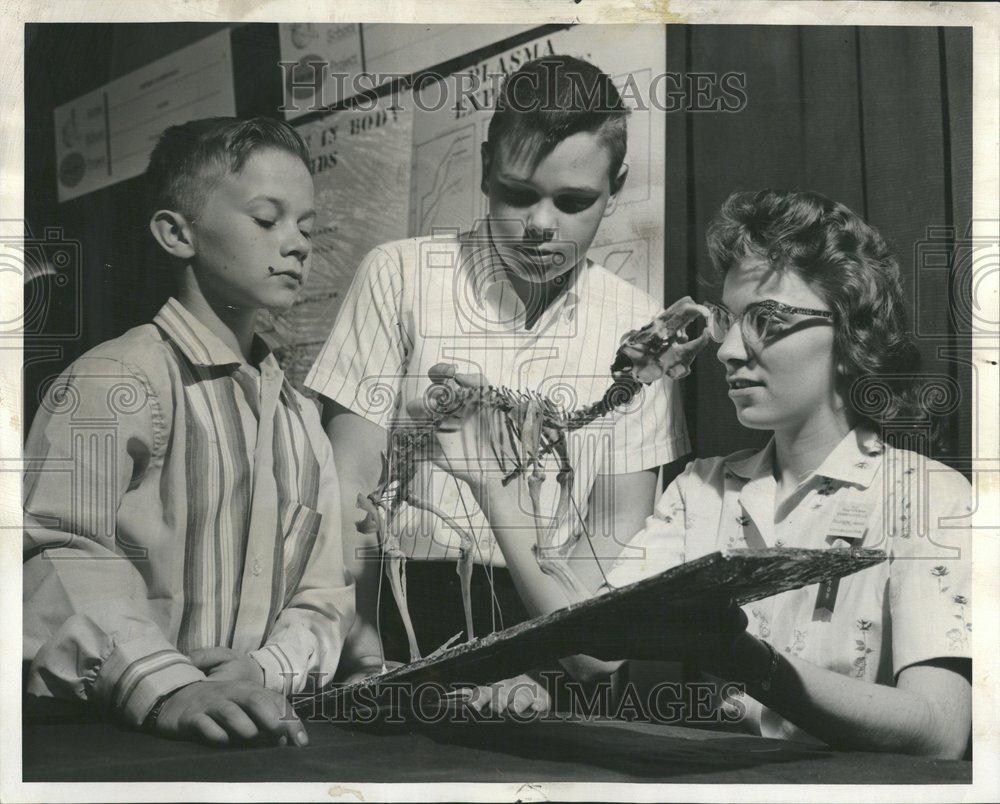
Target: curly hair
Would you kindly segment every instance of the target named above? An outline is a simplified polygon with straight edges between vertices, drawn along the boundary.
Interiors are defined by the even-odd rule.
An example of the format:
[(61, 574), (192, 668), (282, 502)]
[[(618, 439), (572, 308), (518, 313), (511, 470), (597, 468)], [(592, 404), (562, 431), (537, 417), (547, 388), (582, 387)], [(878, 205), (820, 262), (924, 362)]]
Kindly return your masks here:
[[(754, 192), (736, 192), (729, 196), (707, 230), (708, 251), (714, 269), (721, 278), (748, 255), (766, 259), (777, 269), (791, 269), (817, 289), (835, 314), (834, 352), (844, 377), (845, 396), (855, 421), (877, 425), (893, 419), (925, 418), (917, 392), (921, 356), (908, 327), (898, 261), (886, 240), (854, 211), (815, 192), (792, 192), (767, 189)], [(871, 406), (872, 395), (880, 404)]]

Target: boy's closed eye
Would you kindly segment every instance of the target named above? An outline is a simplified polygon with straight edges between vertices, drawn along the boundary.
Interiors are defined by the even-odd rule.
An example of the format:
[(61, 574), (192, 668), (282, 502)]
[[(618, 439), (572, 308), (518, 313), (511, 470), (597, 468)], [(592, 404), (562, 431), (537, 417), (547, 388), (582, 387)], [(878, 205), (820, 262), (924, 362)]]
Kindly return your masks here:
[(598, 196), (584, 195), (573, 195), (558, 196), (556, 199), (556, 205), (561, 211), (571, 214), (584, 211), (594, 204), (597, 200)]
[[(260, 227), (264, 229), (271, 229), (277, 224), (277, 220), (273, 220), (268, 218), (263, 218), (256, 216), (251, 216), (255, 223)], [(312, 240), (312, 233), (310, 229), (299, 228), (299, 233), (307, 240)]]
[[(586, 210), (597, 201), (598, 195), (582, 194), (573, 193), (556, 196), (555, 205), (561, 211), (568, 214), (572, 214)], [(501, 197), (504, 202), (516, 207), (524, 207), (532, 205), (538, 201), (539, 195), (535, 192), (527, 189), (515, 188), (508, 185), (501, 185)]]
[(537, 193), (527, 189), (517, 188), (507, 185), (500, 185), (500, 193), (501, 197), (504, 202), (516, 207), (524, 207), (529, 206), (537, 201), (538, 197)]

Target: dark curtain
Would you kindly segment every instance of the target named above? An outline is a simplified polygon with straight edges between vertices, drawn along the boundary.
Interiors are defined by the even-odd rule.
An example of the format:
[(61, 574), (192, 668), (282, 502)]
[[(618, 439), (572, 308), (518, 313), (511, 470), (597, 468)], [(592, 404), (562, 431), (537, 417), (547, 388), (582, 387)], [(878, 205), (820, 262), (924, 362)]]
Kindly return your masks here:
[[(668, 72), (745, 73), (747, 106), (740, 112), (676, 112), (667, 115), (666, 271), (665, 282), (667, 302), (686, 294), (702, 300), (720, 292), (701, 281), (711, 276), (704, 241), (705, 227), (731, 191), (767, 188), (816, 190), (855, 209), (893, 243), (901, 263), (904, 287), (925, 365), (939, 434), (931, 455), (967, 471), (966, 457), (970, 455), (971, 391), (968, 248), (965, 242), (971, 219), (971, 145), (972, 35), (968, 28), (709, 26), (668, 26), (667, 35)], [(696, 372), (684, 385), (686, 407), (697, 456), (715, 455), (762, 444), (768, 436), (740, 427), (726, 393), (722, 370), (711, 355), (696, 362)]]

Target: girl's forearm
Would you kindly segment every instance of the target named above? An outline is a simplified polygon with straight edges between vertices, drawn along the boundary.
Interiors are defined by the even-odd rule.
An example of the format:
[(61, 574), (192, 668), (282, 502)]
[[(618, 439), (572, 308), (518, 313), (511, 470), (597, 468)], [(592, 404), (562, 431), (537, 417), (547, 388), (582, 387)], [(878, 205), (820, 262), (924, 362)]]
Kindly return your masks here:
[(777, 668), (771, 679), (769, 690), (764, 690), (758, 682), (768, 676), (772, 654), (762, 642), (745, 633), (735, 643), (732, 676), (747, 682), (747, 691), (763, 704), (814, 736), (835, 747), (862, 750), (917, 754), (961, 758), (969, 725), (964, 722), (961, 692), (964, 681), (958, 674), (948, 679), (949, 671), (937, 668), (924, 668), (944, 675), (948, 689), (928, 685), (927, 693), (855, 679), (786, 654), (779, 654)]
[[(516, 484), (505, 487), (498, 481), (485, 481), (472, 487), (476, 502), (486, 514), (495, 538), (503, 554), (515, 586), (529, 614), (533, 617), (545, 615), (581, 601), (586, 598), (570, 599), (566, 590), (542, 572), (532, 549), (537, 540), (534, 516), (523, 509)], [(607, 677), (620, 666), (622, 662), (608, 662), (581, 655), (563, 660), (563, 664), (573, 677), (582, 681), (591, 681)]]
[(485, 513), (497, 542), (503, 554), (515, 585), (529, 613), (534, 617), (549, 613), (581, 601), (570, 599), (566, 591), (551, 578), (543, 573), (534, 555), (533, 548), (537, 541), (535, 517), (523, 509), (517, 485), (512, 483), (505, 487), (498, 481), (485, 481), (472, 489), (476, 502)]

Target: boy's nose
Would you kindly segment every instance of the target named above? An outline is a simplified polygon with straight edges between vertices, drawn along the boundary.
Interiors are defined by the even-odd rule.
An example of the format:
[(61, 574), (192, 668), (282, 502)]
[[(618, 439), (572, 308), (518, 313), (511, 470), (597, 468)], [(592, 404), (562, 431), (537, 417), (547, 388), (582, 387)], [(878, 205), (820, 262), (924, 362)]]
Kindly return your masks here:
[(535, 204), (529, 211), (525, 223), (525, 235), (529, 239), (545, 242), (554, 239), (557, 231), (557, 218), (555, 208), (545, 200)]
[(287, 238), (282, 245), (281, 252), (282, 256), (293, 256), (303, 263), (311, 251), (311, 244), (309, 239), (304, 236), (301, 232), (296, 231), (295, 234)]

